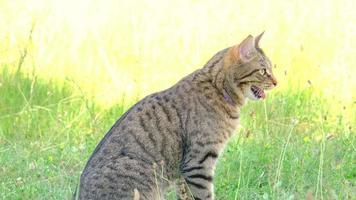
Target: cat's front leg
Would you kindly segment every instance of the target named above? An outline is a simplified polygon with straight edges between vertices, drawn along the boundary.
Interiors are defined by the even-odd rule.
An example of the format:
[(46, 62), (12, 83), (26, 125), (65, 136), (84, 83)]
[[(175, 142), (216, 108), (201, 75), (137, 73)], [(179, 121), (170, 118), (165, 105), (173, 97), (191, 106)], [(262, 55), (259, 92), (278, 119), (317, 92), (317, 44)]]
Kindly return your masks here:
[(188, 187), (190, 192), (194, 199), (199, 200), (213, 200), (214, 198), (213, 177), (214, 173), (215, 163), (218, 154), (211, 150), (198, 154), (200, 155), (192, 155), (186, 162), (183, 166), (182, 170), (182, 174)]
[[(184, 178), (189, 190), (191, 196), (196, 200), (213, 200), (213, 182), (212, 173), (207, 170), (201, 169), (199, 170), (193, 170), (195, 171), (190, 173), (188, 172), (184, 173)], [(189, 169), (187, 170), (191, 169), (193, 168), (187, 168)]]

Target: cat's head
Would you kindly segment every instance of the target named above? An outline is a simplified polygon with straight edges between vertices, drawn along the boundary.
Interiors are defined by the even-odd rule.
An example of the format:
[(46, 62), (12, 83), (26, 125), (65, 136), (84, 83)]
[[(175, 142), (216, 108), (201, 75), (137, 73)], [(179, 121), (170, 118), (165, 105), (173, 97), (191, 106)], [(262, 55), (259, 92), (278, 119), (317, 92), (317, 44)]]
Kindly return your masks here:
[(239, 44), (232, 47), (229, 50), (225, 60), (225, 65), (228, 69), (228, 73), (227, 79), (233, 90), (240, 93), (242, 92), (244, 97), (254, 100), (262, 99), (266, 97), (265, 91), (273, 88), (277, 85), (277, 81), (275, 77), (272, 72), (272, 63), (259, 46), (259, 42), (263, 34), (262, 33), (256, 37), (250, 35)]

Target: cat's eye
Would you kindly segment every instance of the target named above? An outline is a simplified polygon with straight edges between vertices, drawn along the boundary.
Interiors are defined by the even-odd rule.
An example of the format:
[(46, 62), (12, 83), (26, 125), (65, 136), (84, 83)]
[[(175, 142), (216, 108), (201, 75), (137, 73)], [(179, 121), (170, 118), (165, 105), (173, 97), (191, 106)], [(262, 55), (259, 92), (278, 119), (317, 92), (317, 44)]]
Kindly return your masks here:
[(264, 68), (260, 69), (261, 76), (262, 75), (266, 75), (267, 73), (266, 68)]

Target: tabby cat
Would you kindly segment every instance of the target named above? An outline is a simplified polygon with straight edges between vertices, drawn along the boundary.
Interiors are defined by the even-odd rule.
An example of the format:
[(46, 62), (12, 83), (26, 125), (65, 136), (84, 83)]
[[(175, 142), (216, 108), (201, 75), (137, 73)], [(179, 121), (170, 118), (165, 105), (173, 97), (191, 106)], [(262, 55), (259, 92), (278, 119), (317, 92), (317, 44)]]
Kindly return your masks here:
[(223, 50), (214, 55), (208, 63), (202, 68), (185, 77), (172, 87), (163, 91), (149, 95), (137, 103), (124, 114), (113, 126), (98, 145), (89, 160), (81, 176), (77, 196), (81, 199), (133, 199), (148, 200), (163, 199), (168, 187), (172, 184), (176, 185), (178, 199), (214, 200), (213, 178), (216, 161), (228, 140), (232, 135), (238, 123), (240, 115), (240, 109), (244, 104), (247, 98), (254, 100), (265, 98), (265, 90), (275, 87), (277, 82), (272, 72), (271, 63), (259, 46), (259, 42), (263, 33), (254, 38), (251, 34), (239, 44)]

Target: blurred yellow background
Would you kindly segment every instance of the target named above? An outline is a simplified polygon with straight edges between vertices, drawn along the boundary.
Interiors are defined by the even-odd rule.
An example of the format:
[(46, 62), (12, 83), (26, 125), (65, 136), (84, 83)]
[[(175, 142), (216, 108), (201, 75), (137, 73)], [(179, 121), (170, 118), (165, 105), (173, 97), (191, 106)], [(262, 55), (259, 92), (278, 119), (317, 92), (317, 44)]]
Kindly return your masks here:
[[(109, 106), (121, 100), (123, 94), (130, 99), (144, 96), (155, 91), (167, 88), (187, 74), (202, 66), (219, 50), (238, 43), (249, 34), (256, 35), (266, 30), (261, 46), (276, 65), (275, 73), (280, 83), (277, 90), (315, 88), (316, 93), (323, 95), (338, 105), (354, 108), (356, 95), (356, 3), (350, 0), (318, 1), (280, 0), (272, 1), (266, 0), (238, 1), (234, 0), (218, 1), (209, 0), (179, 1), (153, 1), (79, 0), (75, 1), (67, 0), (34, 0), (28, 1), (15, 0), (11, 1), (0, 1), (0, 67), (11, 66), (16, 70), (21, 56), (26, 49), (27, 53), (21, 68), (42, 78), (74, 81), (84, 92), (94, 97), (100, 104)], [(30, 39), (30, 30), (33, 25), (33, 32)]]

